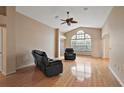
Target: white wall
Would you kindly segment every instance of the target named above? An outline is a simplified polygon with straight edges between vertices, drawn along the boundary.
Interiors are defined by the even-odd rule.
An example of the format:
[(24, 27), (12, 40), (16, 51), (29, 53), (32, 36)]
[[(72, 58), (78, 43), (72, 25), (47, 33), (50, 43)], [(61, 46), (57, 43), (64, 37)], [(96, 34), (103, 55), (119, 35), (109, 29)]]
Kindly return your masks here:
[(71, 37), (77, 33), (77, 31), (82, 30), (86, 33), (90, 35), (92, 39), (91, 41), (92, 45), (91, 48), (92, 46), (92, 51), (90, 52), (77, 52), (77, 54), (82, 55), (92, 55), (94, 57), (101, 57), (102, 55), (102, 45), (101, 34), (101, 30), (97, 28), (91, 28), (81, 27), (76, 29), (75, 29), (71, 31), (65, 33), (66, 38), (65, 41), (65, 47), (71, 47)]
[(104, 26), (102, 32), (104, 33), (102, 34), (109, 33), (110, 39), (110, 63), (109, 65), (111, 69), (115, 74), (123, 85), (124, 87), (124, 41), (123, 43), (124, 37), (124, 7), (114, 7), (112, 10), (112, 11), (109, 16)]

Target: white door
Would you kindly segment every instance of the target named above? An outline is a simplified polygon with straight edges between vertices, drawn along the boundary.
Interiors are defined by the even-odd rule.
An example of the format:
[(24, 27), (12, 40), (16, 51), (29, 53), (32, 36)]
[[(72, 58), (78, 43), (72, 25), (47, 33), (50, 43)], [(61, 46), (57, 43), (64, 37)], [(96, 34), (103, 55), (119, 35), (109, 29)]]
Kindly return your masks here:
[(0, 26), (0, 71), (2, 71), (2, 28)]

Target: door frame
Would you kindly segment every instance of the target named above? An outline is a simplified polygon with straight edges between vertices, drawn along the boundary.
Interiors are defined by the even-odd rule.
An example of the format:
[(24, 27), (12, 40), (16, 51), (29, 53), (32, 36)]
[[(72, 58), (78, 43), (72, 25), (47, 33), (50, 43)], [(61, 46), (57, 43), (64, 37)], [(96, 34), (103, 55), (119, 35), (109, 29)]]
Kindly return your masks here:
[(3, 27), (1, 28), (0, 28), (2, 32), (1, 33), (1, 37), (2, 37), (1, 41), (2, 45), (1, 48), (2, 46), (2, 65), (1, 69), (2, 67), (1, 72), (3, 75), (6, 75), (6, 72), (7, 68), (6, 70), (7, 62), (6, 64), (7, 61), (6, 60), (7, 56), (6, 58), (7, 54), (6, 56), (7, 52), (6, 54), (7, 50), (6, 52), (7, 48), (6, 45), (7, 47), (7, 32), (6, 25), (0, 25), (0, 27)]

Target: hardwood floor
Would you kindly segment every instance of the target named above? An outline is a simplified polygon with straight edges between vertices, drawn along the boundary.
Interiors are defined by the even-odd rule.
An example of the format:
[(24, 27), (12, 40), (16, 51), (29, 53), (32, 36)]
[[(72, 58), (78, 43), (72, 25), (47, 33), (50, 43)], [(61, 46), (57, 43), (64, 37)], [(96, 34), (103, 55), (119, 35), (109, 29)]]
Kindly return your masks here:
[[(121, 86), (109, 70), (108, 67), (108, 60), (103, 60), (103, 59), (88, 57), (84, 56), (80, 56), (74, 61), (64, 61), (63, 59), (63, 63), (64, 69), (63, 74), (61, 74), (57, 76), (51, 77), (47, 77), (38, 69), (34, 66), (32, 66), (18, 70), (17, 69), (17, 73), (9, 75), (5, 77), (0, 74), (0, 86), (13, 87), (30, 87), (28, 86), (35, 87), (119, 87)], [(85, 67), (86, 68), (80, 68), (81, 66)], [(79, 63), (79, 65), (74, 65), (77, 63)], [(77, 67), (75, 66), (80, 66), (80, 67), (75, 68)], [(85, 71), (85, 72), (82, 71), (86, 70)], [(85, 70), (82, 70), (83, 69)], [(81, 73), (78, 73), (79, 72)]]

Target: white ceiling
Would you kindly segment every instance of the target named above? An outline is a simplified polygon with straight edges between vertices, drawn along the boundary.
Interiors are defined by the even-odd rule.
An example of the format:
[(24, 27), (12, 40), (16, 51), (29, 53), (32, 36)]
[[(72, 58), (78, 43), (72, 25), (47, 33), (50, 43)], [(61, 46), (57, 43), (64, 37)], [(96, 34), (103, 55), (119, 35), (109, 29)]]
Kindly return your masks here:
[[(101, 28), (104, 24), (104, 23), (110, 12), (112, 8), (113, 7), (107, 6), (87, 6), (89, 7), (85, 6), (17, 6), (16, 9), (16, 11), (32, 18), (49, 26), (55, 28), (59, 28), (61, 32), (62, 31), (65, 31), (63, 32), (67, 31), (80, 27), (90, 27)], [(67, 17), (66, 11), (67, 12), (68, 10), (70, 13), (70, 17), (71, 17), (75, 18), (73, 19), (79, 22), (76, 24), (72, 24), (71, 26), (67, 26), (67, 24), (60, 25), (61, 21), (60, 20), (61, 18), (66, 19)], [(89, 9), (85, 11), (84, 8), (88, 7), (87, 8)], [(55, 18), (55, 16), (59, 16), (59, 18)]]

